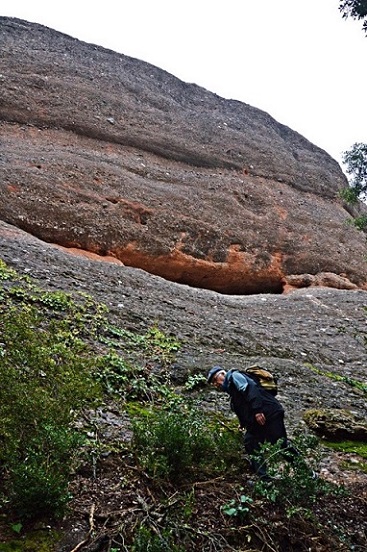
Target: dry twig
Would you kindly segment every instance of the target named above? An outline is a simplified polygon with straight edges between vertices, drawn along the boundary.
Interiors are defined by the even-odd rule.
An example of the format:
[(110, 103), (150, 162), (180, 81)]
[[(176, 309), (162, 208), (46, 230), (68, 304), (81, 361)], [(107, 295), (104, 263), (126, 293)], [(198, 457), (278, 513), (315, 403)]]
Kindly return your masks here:
[(95, 504), (92, 504), (89, 516), (89, 530), (85, 539), (75, 546), (70, 552), (76, 552), (82, 548), (84, 546), (90, 542), (91, 537), (94, 530), (94, 520)]

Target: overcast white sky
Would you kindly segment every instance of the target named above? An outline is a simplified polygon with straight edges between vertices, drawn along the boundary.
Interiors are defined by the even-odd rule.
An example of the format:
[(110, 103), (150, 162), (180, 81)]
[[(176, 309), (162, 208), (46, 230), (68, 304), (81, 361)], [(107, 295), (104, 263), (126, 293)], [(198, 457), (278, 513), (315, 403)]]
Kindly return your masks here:
[(197, 84), (223, 97), (239, 100), (261, 109), (324, 149), (342, 165), (342, 153), (356, 142), (367, 142), (367, 38), (361, 28), (363, 23), (351, 20), (343, 20), (338, 9), (339, 0), (110, 0), (90, 2), (79, 0), (48, 1), (40, 0), (0, 0), (0, 15), (11, 16), (42, 24), (75, 37), (151, 63), (185, 81)]

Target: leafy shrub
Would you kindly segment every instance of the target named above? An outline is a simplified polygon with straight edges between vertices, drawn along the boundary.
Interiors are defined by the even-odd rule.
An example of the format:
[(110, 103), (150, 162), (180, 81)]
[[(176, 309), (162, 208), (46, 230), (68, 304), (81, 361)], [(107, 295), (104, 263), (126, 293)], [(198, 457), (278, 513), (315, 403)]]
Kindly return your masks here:
[(367, 228), (367, 217), (366, 215), (362, 215), (358, 217), (356, 217), (352, 220), (352, 224), (359, 230), (361, 231), (365, 231)]
[(316, 476), (321, 460), (321, 451), (318, 440), (314, 435), (298, 435), (292, 444), (299, 452), (299, 456), (288, 455), (278, 442), (273, 445), (266, 443), (262, 445), (259, 453), (253, 456), (259, 462), (265, 462), (268, 474), (272, 479), (270, 483), (259, 479), (255, 485), (255, 492), (270, 501), (283, 506), (289, 516), (302, 511), (304, 516), (311, 505), (316, 502), (318, 497), (323, 494), (333, 494), (345, 491)]
[(164, 367), (170, 365), (174, 359), (176, 353), (179, 349), (181, 345), (174, 336), (170, 336), (166, 334), (154, 324), (145, 334), (139, 334), (109, 325), (106, 328), (105, 334), (102, 338), (101, 341), (115, 348), (119, 347), (128, 352), (135, 351), (139, 351), (141, 357), (154, 361)]
[(176, 353), (180, 349), (180, 344), (174, 336), (169, 336), (167, 335), (155, 325), (148, 329), (148, 331), (145, 337), (145, 344), (146, 350), (152, 360), (159, 360), (164, 366), (171, 363)]
[[(101, 340), (109, 348), (109, 352), (98, 359), (96, 368), (96, 376), (102, 385), (107, 394), (118, 396), (122, 400), (136, 400), (152, 402), (163, 399), (169, 399), (172, 394), (169, 375), (167, 368), (173, 361), (180, 344), (174, 337), (165, 334), (155, 326), (151, 328), (144, 334), (138, 334), (123, 329), (108, 325)], [(120, 356), (121, 349), (126, 355)], [(130, 361), (125, 359), (128, 354)]]
[(88, 401), (99, 395), (99, 389), (92, 377), (93, 359), (89, 358), (87, 345), (66, 333), (63, 321), (53, 319), (45, 320), (35, 307), (22, 305), (18, 306), (1, 305), (0, 388), (0, 462), (6, 474), (4, 491), (20, 515), (30, 517), (43, 511), (60, 514), (68, 499), (67, 482), (73, 462), (77, 440), (71, 426), (76, 412)]
[(184, 548), (174, 544), (172, 538), (169, 531), (158, 534), (153, 533), (151, 530), (143, 526), (138, 529), (132, 548), (132, 552), (184, 552)]
[(11, 483), (9, 495), (13, 506), (21, 518), (29, 517), (34, 511), (35, 505), (37, 505), (37, 517), (54, 512), (61, 515), (71, 497), (68, 492), (69, 477), (72, 469), (75, 452), (81, 444), (81, 439), (79, 435), (68, 428), (53, 427), (48, 425), (38, 429), (37, 434), (27, 442), (22, 455), (22, 463), (19, 462), (19, 451), (11, 456), (8, 461), (8, 466), (11, 476)]
[(16, 271), (8, 267), (5, 262), (1, 259), (0, 260), (0, 280), (11, 280), (16, 279), (17, 275)]
[(112, 351), (96, 360), (96, 368), (95, 370), (96, 378), (101, 384), (105, 392), (110, 395), (115, 395), (122, 400), (127, 400), (131, 401), (136, 400), (151, 402), (158, 401), (163, 397), (167, 398), (172, 392), (168, 385), (168, 377), (163, 370), (158, 373), (153, 372), (153, 366), (149, 364), (142, 366), (128, 362), (116, 352)]
[(207, 382), (207, 380), (205, 376), (201, 374), (196, 374), (194, 375), (190, 375), (187, 380), (184, 387), (186, 391), (190, 391), (204, 386)]
[(220, 426), (214, 422), (210, 422), (201, 410), (193, 405), (188, 405), (178, 401), (177, 404), (171, 406), (170, 410), (164, 409), (153, 411), (143, 419), (139, 418), (133, 420), (134, 439), (134, 447), (141, 464), (152, 474), (172, 480), (187, 479), (197, 471), (216, 470), (224, 468), (229, 457), (238, 456), (239, 441), (228, 431), (223, 432)]
[(356, 204), (358, 201), (358, 192), (353, 188), (349, 187), (347, 188), (343, 188), (343, 189), (339, 191), (339, 197), (349, 204)]

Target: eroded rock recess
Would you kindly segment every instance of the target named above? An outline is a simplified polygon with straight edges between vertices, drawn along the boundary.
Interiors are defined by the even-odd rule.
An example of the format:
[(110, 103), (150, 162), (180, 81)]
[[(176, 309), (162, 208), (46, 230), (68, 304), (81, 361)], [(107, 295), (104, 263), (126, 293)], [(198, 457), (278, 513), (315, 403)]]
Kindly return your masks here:
[(354, 213), (341, 200), (337, 193), (348, 184), (338, 164), (324, 151), (264, 112), (244, 103), (224, 99), (196, 85), (185, 83), (157, 67), (95, 45), (85, 43), (40, 25), (0, 16), (1, 71), (0, 134), (0, 219), (45, 241), (87, 255), (103, 256), (176, 282), (229, 294), (280, 293), (297, 288), (317, 285), (348, 289), (367, 289), (367, 273), (365, 236), (347, 223), (353, 215), (365, 207), (359, 206)]

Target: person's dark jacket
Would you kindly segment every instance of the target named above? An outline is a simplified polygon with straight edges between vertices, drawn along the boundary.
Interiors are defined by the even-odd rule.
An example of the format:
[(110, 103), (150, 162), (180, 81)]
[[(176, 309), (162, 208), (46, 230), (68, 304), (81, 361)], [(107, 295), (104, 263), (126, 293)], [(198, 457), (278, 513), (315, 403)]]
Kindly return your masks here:
[(223, 388), (231, 396), (231, 408), (238, 417), (241, 427), (250, 431), (259, 427), (259, 425), (256, 421), (255, 414), (259, 413), (263, 413), (267, 420), (279, 414), (284, 414), (284, 409), (277, 399), (270, 393), (254, 382), (252, 379), (241, 373), (233, 371), (229, 371), (226, 376)]

